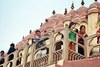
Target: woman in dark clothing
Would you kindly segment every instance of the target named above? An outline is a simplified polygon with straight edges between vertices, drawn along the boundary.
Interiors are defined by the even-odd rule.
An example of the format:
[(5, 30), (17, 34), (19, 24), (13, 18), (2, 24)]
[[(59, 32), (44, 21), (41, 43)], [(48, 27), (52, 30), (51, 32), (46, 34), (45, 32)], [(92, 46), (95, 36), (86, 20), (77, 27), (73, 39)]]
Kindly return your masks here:
[[(15, 48), (15, 44), (13, 42), (10, 46), (10, 47), (7, 54), (9, 54), (15, 51), (16, 49)], [(14, 56), (12, 53), (9, 57), (9, 60), (12, 60)]]
[(96, 33), (97, 37), (97, 44), (99, 44), (100, 42), (100, 28), (99, 28)]
[(3, 64), (5, 60), (4, 57), (4, 53), (6, 53), (2, 50), (0, 53), (0, 64)]
[[(86, 27), (83, 25), (81, 25), (80, 28), (80, 30), (78, 34), (79, 34), (84, 37), (85, 37), (89, 36), (86, 34)], [(80, 53), (80, 54), (84, 55), (84, 51), (83, 47), (79, 45), (78, 48), (78, 53)], [(84, 41), (82, 37), (79, 36), (78, 40), (78, 44), (79, 43), (82, 45), (84, 45)]]
[[(14, 55), (12, 54), (11, 53), (15, 51), (16, 49), (15, 50), (15, 45), (16, 44), (12, 43), (11, 42), (10, 47), (7, 54), (10, 56), (9, 57), (8, 61), (12, 60), (14, 57)], [(10, 62), (10, 66), (8, 67), (12, 67), (12, 62)], [(11, 55), (9, 55), (10, 53)]]

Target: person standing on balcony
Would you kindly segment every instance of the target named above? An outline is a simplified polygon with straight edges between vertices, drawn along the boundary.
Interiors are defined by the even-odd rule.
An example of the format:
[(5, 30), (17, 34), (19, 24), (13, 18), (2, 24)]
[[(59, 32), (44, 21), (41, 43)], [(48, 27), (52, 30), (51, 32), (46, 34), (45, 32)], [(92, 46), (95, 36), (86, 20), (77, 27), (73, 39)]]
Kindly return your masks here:
[(70, 31), (69, 35), (69, 39), (72, 40), (69, 45), (69, 47), (70, 49), (75, 51), (75, 43), (72, 41), (75, 41), (76, 35), (74, 32), (71, 31), (75, 31), (74, 28), (75, 30), (76, 23), (72, 22), (70, 22), (69, 27), (69, 31)]
[(40, 40), (41, 34), (42, 33), (38, 30), (36, 30), (35, 33), (35, 38), (34, 36), (33, 41), (34, 43)]
[(2, 50), (0, 53), (0, 64), (3, 64), (4, 62), (4, 53), (6, 53)]
[(33, 39), (34, 42), (37, 42), (39, 43), (36, 45), (36, 48), (39, 48), (43, 46), (43, 43), (42, 42), (38, 42), (39, 41), (41, 38), (41, 34), (40, 30), (36, 30), (35, 33), (35, 37)]
[[(8, 54), (9, 56), (9, 60), (8, 58), (9, 61), (13, 59), (14, 57), (14, 55), (12, 54), (10, 53), (12, 53), (17, 49), (15, 49), (15, 45), (16, 44), (12, 43), (11, 42), (10, 47), (7, 54)], [(10, 66), (8, 67), (12, 67), (12, 62), (10, 62)], [(9, 53), (10, 54), (11, 54), (10, 56)]]
[[(7, 54), (8, 54), (8, 55), (16, 50), (15, 48), (15, 44), (13, 42), (12, 44), (11, 42), (10, 47)], [(9, 60), (12, 60), (14, 56), (12, 53), (9, 57)]]
[(84, 37), (85, 37), (89, 36), (86, 34), (86, 27), (83, 25), (80, 26), (80, 31), (78, 33), (80, 36), (81, 34), (81, 36), (80, 37), (79, 35), (78, 42), (80, 44), (82, 44), (80, 45), (78, 45), (78, 53), (82, 54), (83, 56), (84, 54), (84, 50), (82, 46), (80, 46), (85, 44), (84, 43), (84, 39), (81, 37), (82, 35)]
[(100, 26), (96, 33), (97, 37), (97, 44), (99, 44), (100, 42)]

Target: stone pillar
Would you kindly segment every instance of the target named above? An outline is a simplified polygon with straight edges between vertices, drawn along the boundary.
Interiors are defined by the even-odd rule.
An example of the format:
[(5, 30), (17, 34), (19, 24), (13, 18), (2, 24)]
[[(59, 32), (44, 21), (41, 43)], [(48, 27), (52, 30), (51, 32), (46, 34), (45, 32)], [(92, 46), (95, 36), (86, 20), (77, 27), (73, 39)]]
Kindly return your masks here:
[(62, 57), (64, 61), (65, 59), (68, 60), (68, 39), (69, 33), (68, 26), (67, 24), (64, 30), (64, 39), (63, 46), (63, 50)]
[(32, 48), (31, 51), (31, 56), (30, 67), (33, 67), (33, 64), (34, 56), (35, 52), (34, 54), (35, 50), (35, 46), (37, 45), (34, 44), (30, 47)]
[(6, 67), (7, 67), (8, 61), (8, 55), (5, 57), (5, 61), (3, 66)]
[(50, 36), (50, 40), (49, 53), (48, 64), (51, 64), (53, 61), (53, 46), (54, 36), (54, 32), (52, 32)]
[(77, 50), (75, 50), (77, 54), (78, 52), (78, 33), (76, 36), (76, 42), (75, 49)]
[(17, 50), (13, 53), (14, 57), (12, 64), (13, 64), (12, 67), (16, 67), (17, 58), (18, 52), (18, 50)]
[(84, 54), (85, 58), (88, 58), (89, 56), (90, 51), (89, 53), (89, 47), (87, 39), (88, 38), (84, 38)]
[(22, 57), (23, 57), (23, 67), (25, 67), (25, 66), (27, 59), (28, 49), (28, 45), (26, 45), (24, 49), (24, 53)]

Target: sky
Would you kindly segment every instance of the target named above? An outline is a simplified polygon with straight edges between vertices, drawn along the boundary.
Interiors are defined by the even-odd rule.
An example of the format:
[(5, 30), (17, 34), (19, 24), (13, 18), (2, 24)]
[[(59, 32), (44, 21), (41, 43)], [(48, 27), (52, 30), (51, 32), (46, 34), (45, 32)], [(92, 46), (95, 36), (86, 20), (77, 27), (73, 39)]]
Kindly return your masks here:
[[(51, 16), (52, 16), (52, 11), (55, 10), (57, 14), (58, 13), (63, 14), (64, 12), (64, 10), (66, 7), (69, 12), (70, 10), (70, 9), (72, 2), (74, 2), (75, 8), (76, 11), (81, 5), (81, 0), (0, 0), (0, 51), (3, 50), (6, 52), (8, 51), (9, 47), (10, 44), (13, 43), (17, 44), (20, 40), (21, 41), (23, 36), (27, 36), (29, 34), (29, 30), (33, 30), (34, 32), (34, 30), (39, 28), (41, 23), (44, 23), (45, 19)], [(84, 0), (85, 2), (85, 6), (88, 7), (89, 7), (90, 4), (94, 3), (94, 0)], [(100, 0), (97, 1), (100, 2)]]

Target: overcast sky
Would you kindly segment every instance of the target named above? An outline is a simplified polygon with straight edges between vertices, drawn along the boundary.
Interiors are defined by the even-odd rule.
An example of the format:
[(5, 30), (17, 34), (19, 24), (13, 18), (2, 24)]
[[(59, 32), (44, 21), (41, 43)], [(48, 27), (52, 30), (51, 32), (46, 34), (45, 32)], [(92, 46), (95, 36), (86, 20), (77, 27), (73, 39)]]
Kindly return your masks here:
[[(40, 26), (41, 22), (43, 23), (45, 19), (46, 18), (50, 17), (52, 15), (52, 11), (55, 10), (57, 14), (58, 13), (62, 14), (64, 13), (64, 9), (67, 8), (69, 12), (70, 10), (70, 9), (72, 2), (73, 1), (75, 6), (75, 10), (79, 8), (81, 5), (81, 0), (4, 0), (0, 0), (0, 51), (3, 50), (6, 52), (8, 51), (9, 47), (9, 46), (12, 42), (16, 44), (17, 43), (22, 40), (22, 37), (28, 35), (26, 34), (30, 34), (29, 33), (30, 28), (32, 30), (38, 29)], [(95, 1), (93, 0), (84, 0), (85, 2), (85, 6), (87, 6), (87, 7)], [(100, 0), (98, 0), (99, 1), (100, 3)]]

